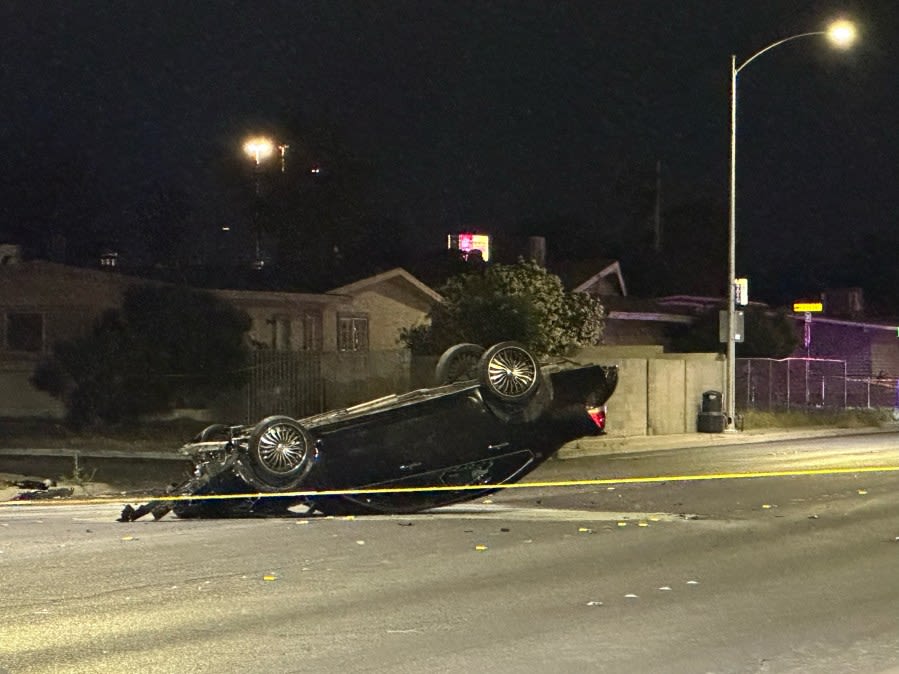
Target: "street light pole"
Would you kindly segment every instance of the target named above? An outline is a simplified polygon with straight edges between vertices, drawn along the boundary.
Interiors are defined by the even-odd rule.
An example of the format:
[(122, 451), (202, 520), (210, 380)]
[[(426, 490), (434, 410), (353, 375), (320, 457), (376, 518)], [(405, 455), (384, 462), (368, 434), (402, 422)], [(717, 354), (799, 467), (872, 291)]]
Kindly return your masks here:
[(736, 55), (731, 55), (730, 126), (730, 169), (729, 192), (728, 253), (727, 322), (726, 381), (725, 401), (726, 405), (726, 431), (736, 431), (735, 390), (736, 386), (736, 200), (737, 94), (738, 74), (751, 62), (763, 54), (785, 43), (804, 37), (823, 35), (837, 48), (846, 49), (854, 43), (857, 33), (854, 24), (844, 19), (830, 23), (827, 30), (800, 33), (774, 42), (754, 54), (737, 67)]
[(728, 237), (728, 275), (727, 300), (727, 344), (726, 367), (726, 389), (725, 393), (726, 409), (726, 430), (735, 432), (735, 383), (736, 361), (735, 309), (736, 259), (736, 121), (737, 99), (737, 78), (736, 55), (731, 55), (730, 140), (729, 218)]
[[(263, 265), (261, 240), (262, 234), (262, 227), (260, 209), (260, 203), (262, 198), (261, 181), (261, 162), (272, 154), (274, 146), (270, 139), (263, 137), (255, 137), (246, 141), (243, 147), (245, 152), (254, 162), (254, 173), (255, 199), (253, 215), (255, 239), (255, 257), (253, 266), (256, 270), (261, 269)], [(287, 146), (279, 146), (283, 168), (284, 153)]]

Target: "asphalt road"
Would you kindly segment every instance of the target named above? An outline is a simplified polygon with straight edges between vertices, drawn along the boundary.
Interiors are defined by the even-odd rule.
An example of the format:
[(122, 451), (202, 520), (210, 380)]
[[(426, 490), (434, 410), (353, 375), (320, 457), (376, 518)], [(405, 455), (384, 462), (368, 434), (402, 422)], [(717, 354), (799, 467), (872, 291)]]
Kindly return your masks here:
[[(116, 523), (119, 505), (0, 506), (0, 672), (429, 672), (899, 672), (899, 471), (865, 472), (872, 466), (899, 468), (899, 434), (648, 452), (548, 462), (528, 482), (604, 480), (565, 487), (544, 485), (504, 491), (489, 500), (418, 516), (191, 521), (173, 519)], [(748, 477), (757, 472), (808, 470), (834, 470), (825, 474)], [(698, 474), (731, 474), (711, 480), (683, 479)], [(642, 477), (654, 481), (609, 483), (605, 480)]]

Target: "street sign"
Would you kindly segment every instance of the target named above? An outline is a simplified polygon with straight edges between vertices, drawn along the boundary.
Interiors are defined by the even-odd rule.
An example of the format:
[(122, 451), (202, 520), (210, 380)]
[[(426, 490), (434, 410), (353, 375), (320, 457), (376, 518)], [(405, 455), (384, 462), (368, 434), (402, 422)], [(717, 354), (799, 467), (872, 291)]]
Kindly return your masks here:
[(792, 306), (794, 313), (819, 313), (823, 311), (823, 303), (819, 301), (810, 301), (805, 300), (794, 302)]
[(735, 290), (735, 303), (739, 306), (746, 306), (749, 302), (748, 278), (734, 278)]
[[(734, 334), (734, 341), (740, 343), (744, 341), (744, 311), (736, 311), (734, 314), (734, 321), (735, 325)], [(722, 343), (728, 343), (728, 312), (725, 310), (719, 310), (719, 341)]]

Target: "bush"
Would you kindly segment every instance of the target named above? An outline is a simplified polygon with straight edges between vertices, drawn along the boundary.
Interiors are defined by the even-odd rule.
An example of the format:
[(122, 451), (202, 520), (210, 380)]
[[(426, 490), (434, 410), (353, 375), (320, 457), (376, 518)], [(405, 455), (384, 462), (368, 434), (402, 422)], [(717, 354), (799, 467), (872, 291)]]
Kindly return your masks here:
[(250, 329), (250, 317), (209, 293), (170, 286), (134, 286), (127, 291), (121, 309), (107, 311), (95, 324), (90, 334), (55, 344), (52, 355), (39, 364), (32, 381), (36, 387), (65, 402), (69, 424), (81, 426), (99, 421), (113, 423), (136, 418), (143, 414), (166, 411), (178, 406), (203, 406), (223, 391), (241, 386), (245, 380), (249, 356), (244, 334)]
[(488, 346), (501, 341), (514, 340), (522, 343), (541, 355), (560, 354), (573, 347), (596, 344), (602, 336), (604, 314), (602, 306), (596, 298), (583, 293), (570, 293), (565, 291), (559, 278), (532, 261), (520, 261), (514, 265), (490, 265), (481, 270), (452, 277), (440, 290), (445, 300), (430, 311), (430, 323), (402, 330), (401, 339), (416, 354), (438, 354), (453, 344), (467, 342)]

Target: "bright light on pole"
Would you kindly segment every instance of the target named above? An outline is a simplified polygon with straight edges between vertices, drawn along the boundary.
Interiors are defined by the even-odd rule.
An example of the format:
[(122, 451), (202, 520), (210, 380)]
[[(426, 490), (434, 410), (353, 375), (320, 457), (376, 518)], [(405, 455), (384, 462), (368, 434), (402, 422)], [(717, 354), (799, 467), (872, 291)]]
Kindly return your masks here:
[(270, 139), (263, 137), (255, 137), (247, 140), (243, 147), (246, 154), (254, 159), (256, 165), (259, 166), (261, 161), (271, 156), (274, 150), (274, 144)]
[(774, 42), (755, 53), (738, 66), (735, 55), (731, 57), (731, 85), (730, 110), (731, 114), (730, 153), (728, 265), (726, 384), (726, 430), (736, 431), (735, 389), (736, 369), (736, 257), (736, 156), (737, 90), (738, 74), (755, 59), (764, 53), (785, 43), (801, 38), (813, 36), (826, 36), (829, 42), (837, 48), (847, 49), (857, 40), (857, 29), (852, 22), (842, 19), (829, 24), (827, 30), (801, 33)]
[(826, 31), (827, 37), (832, 45), (840, 49), (847, 49), (851, 47), (857, 39), (857, 28), (853, 22), (846, 20), (838, 20), (831, 23)]

